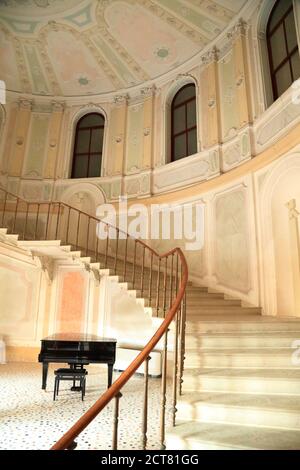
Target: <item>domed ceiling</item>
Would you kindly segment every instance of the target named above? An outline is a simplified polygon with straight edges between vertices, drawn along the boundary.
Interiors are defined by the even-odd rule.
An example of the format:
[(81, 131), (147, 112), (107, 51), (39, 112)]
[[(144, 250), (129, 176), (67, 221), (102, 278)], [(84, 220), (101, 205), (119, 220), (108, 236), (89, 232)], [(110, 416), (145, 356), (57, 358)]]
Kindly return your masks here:
[(146, 81), (152, 80), (178, 67), (198, 53), (224, 30), (245, 4), (246, 0), (65, 0), (0, 0), (0, 79), (5, 81), (8, 90), (42, 95), (75, 96), (113, 92), (135, 86)]

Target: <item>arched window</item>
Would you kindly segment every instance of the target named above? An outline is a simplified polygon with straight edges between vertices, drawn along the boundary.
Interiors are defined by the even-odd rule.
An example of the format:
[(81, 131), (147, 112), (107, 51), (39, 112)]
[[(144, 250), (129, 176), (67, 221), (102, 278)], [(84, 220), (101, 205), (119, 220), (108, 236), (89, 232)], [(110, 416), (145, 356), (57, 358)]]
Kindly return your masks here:
[(175, 161), (190, 155), (197, 153), (197, 130), (196, 107), (196, 92), (194, 84), (188, 84), (181, 88), (177, 93), (173, 99), (171, 107), (171, 161)]
[(91, 113), (82, 117), (78, 122), (76, 128), (72, 170), (71, 177), (74, 178), (78, 178), (99, 177), (101, 174), (101, 167), (105, 119), (101, 114), (95, 113)]
[(271, 76), (274, 100), (283, 94), (291, 85), (294, 81), (300, 77), (300, 62), (298, 45), (293, 5), (293, 0), (277, 0), (272, 10), (268, 21), (267, 30), (267, 41)]

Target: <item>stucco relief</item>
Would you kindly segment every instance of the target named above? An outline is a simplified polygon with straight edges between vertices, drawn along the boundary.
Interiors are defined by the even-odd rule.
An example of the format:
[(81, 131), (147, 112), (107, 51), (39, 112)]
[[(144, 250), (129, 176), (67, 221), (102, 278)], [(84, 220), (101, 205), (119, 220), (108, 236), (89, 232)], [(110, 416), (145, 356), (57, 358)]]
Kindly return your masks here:
[(23, 173), (26, 176), (41, 178), (43, 176), (44, 158), (45, 160), (46, 147), (48, 135), (48, 130), (50, 119), (50, 114), (33, 114), (32, 118), (29, 141), (29, 146), (26, 159), (25, 166)]
[(211, 178), (219, 174), (220, 170), (218, 154), (218, 150), (214, 150), (211, 152), (207, 152), (188, 157), (179, 161), (154, 170), (154, 174), (153, 178), (154, 184), (154, 190), (157, 192), (175, 187), (183, 186)]
[(248, 129), (242, 133), (231, 142), (223, 145), (222, 166), (223, 171), (227, 171), (234, 167), (243, 161), (247, 160), (247, 159), (251, 158), (251, 149), (250, 134)]
[(274, 115), (269, 119), (267, 121), (258, 132), (257, 137), (257, 141), (260, 146), (264, 145), (267, 143), (290, 125), (295, 119), (299, 119), (300, 111), (300, 104), (289, 102), (280, 112)]
[(229, 193), (217, 196), (215, 200), (215, 259), (215, 274), (220, 284), (245, 292), (250, 288), (249, 284), (250, 280), (249, 271), (249, 253), (247, 209), (245, 190), (238, 189)]

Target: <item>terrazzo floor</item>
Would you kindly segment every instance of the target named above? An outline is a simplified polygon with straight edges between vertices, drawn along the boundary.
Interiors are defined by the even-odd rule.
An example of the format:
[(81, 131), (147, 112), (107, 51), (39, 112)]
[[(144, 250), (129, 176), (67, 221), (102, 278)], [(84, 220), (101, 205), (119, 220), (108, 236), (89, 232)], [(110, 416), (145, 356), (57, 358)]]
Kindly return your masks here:
[[(70, 392), (70, 382), (61, 382), (59, 395), (57, 401), (53, 402), (54, 370), (58, 365), (50, 365), (46, 392), (41, 389), (41, 364), (12, 363), (0, 366), (0, 450), (48, 450), (69, 428), (96, 400), (105, 390), (107, 375), (107, 369), (102, 366), (93, 366), (87, 367), (88, 371), (85, 399), (82, 403), (80, 393)], [(136, 374), (122, 391), (123, 396), (120, 401), (119, 450), (141, 449), (142, 436), (140, 432), (142, 419), (144, 377)], [(111, 402), (86, 429), (77, 440), (79, 450), (90, 449), (111, 449), (112, 431), (113, 401)], [(160, 380), (151, 377), (149, 381), (148, 436), (148, 449), (160, 449), (159, 440)], [(169, 399), (172, 384), (168, 383), (168, 391), (166, 421), (168, 427), (171, 423), (171, 403)], [(119, 376), (119, 372), (114, 372), (113, 381)]]

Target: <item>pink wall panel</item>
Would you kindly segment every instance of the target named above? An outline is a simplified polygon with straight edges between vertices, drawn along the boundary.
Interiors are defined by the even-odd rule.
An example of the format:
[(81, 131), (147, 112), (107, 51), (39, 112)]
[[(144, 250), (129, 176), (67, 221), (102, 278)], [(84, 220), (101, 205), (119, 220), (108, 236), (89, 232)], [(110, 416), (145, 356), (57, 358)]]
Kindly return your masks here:
[(76, 332), (74, 333), (84, 332), (85, 302), (86, 288), (86, 284), (84, 276), (81, 272), (69, 272), (62, 275), (62, 283), (60, 299), (57, 318), (58, 331), (63, 332)]

